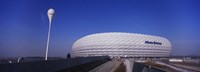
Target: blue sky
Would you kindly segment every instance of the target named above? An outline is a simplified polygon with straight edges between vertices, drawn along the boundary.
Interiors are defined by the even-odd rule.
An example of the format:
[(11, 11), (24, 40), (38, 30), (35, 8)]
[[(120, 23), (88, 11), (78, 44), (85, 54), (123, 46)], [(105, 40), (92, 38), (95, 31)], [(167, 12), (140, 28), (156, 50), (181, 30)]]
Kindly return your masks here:
[(47, 10), (50, 8), (54, 8), (56, 12), (55, 16), (53, 20), (50, 42), (49, 52), (49, 56), (66, 56), (67, 53), (71, 51), (71, 45), (78, 39), (89, 34), (104, 32), (126, 32), (146, 34), (161, 36), (166, 38), (170, 40), (172, 44), (172, 55), (200, 55), (200, 20), (200, 0), (0, 0), (0, 57), (4, 57), (33, 56), (45, 56), (46, 41), (47, 39), (48, 25)]

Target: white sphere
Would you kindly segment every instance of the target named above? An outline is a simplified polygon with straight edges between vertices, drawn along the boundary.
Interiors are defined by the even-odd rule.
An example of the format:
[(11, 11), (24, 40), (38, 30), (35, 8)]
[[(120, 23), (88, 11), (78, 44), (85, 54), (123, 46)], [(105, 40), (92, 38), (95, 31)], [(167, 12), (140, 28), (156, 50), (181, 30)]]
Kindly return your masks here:
[(48, 15), (54, 15), (55, 11), (53, 8), (50, 8), (48, 11)]

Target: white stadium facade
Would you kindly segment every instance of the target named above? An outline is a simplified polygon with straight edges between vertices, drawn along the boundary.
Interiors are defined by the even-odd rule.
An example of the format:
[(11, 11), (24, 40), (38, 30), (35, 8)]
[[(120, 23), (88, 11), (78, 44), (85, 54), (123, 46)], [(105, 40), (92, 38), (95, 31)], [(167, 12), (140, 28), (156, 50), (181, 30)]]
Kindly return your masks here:
[(167, 39), (162, 37), (150, 35), (140, 34), (133, 33), (115, 32), (110, 32), (106, 33), (98, 33), (89, 35), (82, 38), (76, 41), (73, 45), (72, 52), (73, 50), (73, 55), (77, 57), (81, 57), (96, 56), (102, 56), (119, 57), (167, 57), (169, 56), (171, 51), (171, 46), (172, 48), (170, 41)]

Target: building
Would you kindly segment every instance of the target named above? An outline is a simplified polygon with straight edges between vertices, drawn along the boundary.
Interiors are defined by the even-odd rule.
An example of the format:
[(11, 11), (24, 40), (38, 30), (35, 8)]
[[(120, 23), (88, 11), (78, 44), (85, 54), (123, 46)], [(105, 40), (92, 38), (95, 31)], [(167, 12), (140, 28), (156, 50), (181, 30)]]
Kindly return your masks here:
[(102, 56), (119, 57), (168, 57), (170, 54), (171, 48), (171, 44), (169, 40), (165, 38), (157, 36), (141, 34), (132, 33), (116, 32), (109, 32), (107, 33), (102, 33), (92, 34), (84, 37), (76, 41), (73, 45), (72, 51), (73, 51), (74, 56), (78, 57), (97, 56)]

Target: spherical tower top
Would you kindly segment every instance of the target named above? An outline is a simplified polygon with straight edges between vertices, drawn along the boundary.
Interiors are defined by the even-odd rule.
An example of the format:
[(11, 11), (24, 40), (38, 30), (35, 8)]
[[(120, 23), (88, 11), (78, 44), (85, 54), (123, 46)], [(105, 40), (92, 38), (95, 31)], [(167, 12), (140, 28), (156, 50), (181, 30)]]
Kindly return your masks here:
[(50, 8), (47, 13), (49, 20), (50, 25), (52, 20), (52, 19), (55, 13), (55, 10), (52, 8)]
[(56, 11), (52, 8), (51, 7), (48, 11), (49, 16), (50, 15), (53, 15), (55, 12)]

